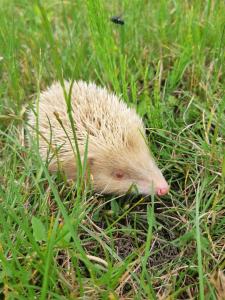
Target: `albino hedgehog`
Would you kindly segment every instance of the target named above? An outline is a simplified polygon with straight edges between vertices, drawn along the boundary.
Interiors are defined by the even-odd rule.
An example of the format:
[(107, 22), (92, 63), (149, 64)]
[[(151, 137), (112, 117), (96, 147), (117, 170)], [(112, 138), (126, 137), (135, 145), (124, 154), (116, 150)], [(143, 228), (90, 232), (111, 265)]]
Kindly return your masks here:
[[(94, 190), (98, 192), (122, 195), (127, 192), (131, 185), (135, 185), (141, 194), (147, 195), (153, 193), (160, 196), (168, 193), (169, 187), (161, 172), (158, 168), (146, 144), (145, 130), (141, 119), (134, 110), (130, 108), (115, 95), (109, 92), (104, 88), (99, 87), (92, 83), (86, 83), (82, 81), (73, 82), (71, 97), (72, 115), (75, 121), (76, 132), (81, 158), (84, 158), (85, 146), (88, 134), (88, 151), (87, 160), (93, 182)], [(69, 140), (58, 119), (60, 119), (68, 135), (73, 143), (73, 135), (71, 125), (67, 113), (67, 108), (62, 87), (59, 83), (55, 83), (40, 95), (38, 118), (37, 122), (37, 114), (32, 111), (29, 114), (29, 123), (33, 129), (39, 124), (38, 130), (40, 134), (39, 141), (39, 149), (41, 156), (44, 160), (49, 156), (51, 159), (49, 165), (50, 172), (55, 172), (60, 164), (68, 179), (76, 180), (77, 169), (76, 164), (76, 159)], [(70, 87), (70, 82), (65, 81), (65, 88), (68, 94)], [(36, 132), (31, 130), (33, 137), (35, 137)]]

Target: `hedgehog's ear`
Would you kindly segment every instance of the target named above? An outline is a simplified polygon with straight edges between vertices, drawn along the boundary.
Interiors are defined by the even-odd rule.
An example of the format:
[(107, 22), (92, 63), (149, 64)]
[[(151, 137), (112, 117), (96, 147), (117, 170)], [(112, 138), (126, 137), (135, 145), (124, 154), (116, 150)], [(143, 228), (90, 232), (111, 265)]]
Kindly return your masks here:
[(90, 167), (94, 165), (94, 158), (95, 157), (91, 156), (89, 157), (88, 158), (88, 164)]
[(51, 173), (55, 173), (59, 170), (62, 170), (65, 174), (68, 179), (73, 179), (73, 181), (76, 177), (77, 170), (75, 160), (74, 158), (70, 158), (63, 161), (54, 161), (49, 164), (48, 168)]
[(77, 171), (76, 165), (75, 163), (75, 159), (73, 158), (66, 161), (62, 164), (63, 171), (64, 169), (65, 174), (68, 179), (72, 179), (74, 180), (76, 179)]
[[(86, 163), (88, 167), (90, 167), (94, 165), (94, 162), (95, 160), (93, 156), (88, 156), (86, 159)], [(84, 157), (82, 154), (81, 158), (82, 166), (84, 163)]]

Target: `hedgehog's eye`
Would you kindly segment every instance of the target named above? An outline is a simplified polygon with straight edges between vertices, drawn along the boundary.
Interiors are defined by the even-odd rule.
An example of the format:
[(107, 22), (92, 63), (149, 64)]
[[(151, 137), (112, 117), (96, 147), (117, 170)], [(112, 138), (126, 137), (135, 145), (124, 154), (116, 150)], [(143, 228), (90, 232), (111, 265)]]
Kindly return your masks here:
[(121, 170), (115, 170), (112, 175), (114, 175), (112, 176), (119, 180), (123, 179), (125, 177), (125, 173)]

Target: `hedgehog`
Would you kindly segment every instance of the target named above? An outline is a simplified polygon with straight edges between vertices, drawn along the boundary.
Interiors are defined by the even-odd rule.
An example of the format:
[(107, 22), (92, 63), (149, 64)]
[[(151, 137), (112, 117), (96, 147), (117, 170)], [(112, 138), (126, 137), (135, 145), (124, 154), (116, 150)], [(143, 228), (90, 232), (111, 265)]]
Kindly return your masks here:
[[(48, 160), (48, 166), (50, 173), (56, 172), (60, 166), (68, 179), (77, 180), (77, 165), (76, 152), (72, 146), (74, 140), (72, 126), (68, 115), (67, 106), (64, 95), (70, 91), (71, 99), (72, 116), (74, 123), (79, 152), (82, 162), (86, 154), (87, 167), (89, 170), (93, 188), (95, 192), (106, 194), (122, 195), (132, 190), (131, 186), (135, 186), (139, 193), (143, 195), (157, 194), (158, 196), (162, 196), (168, 193), (169, 187), (165, 179), (157, 165), (148, 147), (144, 124), (142, 120), (133, 108), (128, 107), (126, 103), (119, 97), (105, 88), (98, 86), (94, 83), (87, 83), (81, 80), (72, 82), (64, 80), (64, 90), (59, 82), (55, 82), (40, 94), (38, 108), (30, 110), (28, 120), (31, 136), (37, 139), (37, 131), (39, 135), (39, 151), (43, 160)], [(87, 154), (85, 151), (88, 138), (88, 147)]]

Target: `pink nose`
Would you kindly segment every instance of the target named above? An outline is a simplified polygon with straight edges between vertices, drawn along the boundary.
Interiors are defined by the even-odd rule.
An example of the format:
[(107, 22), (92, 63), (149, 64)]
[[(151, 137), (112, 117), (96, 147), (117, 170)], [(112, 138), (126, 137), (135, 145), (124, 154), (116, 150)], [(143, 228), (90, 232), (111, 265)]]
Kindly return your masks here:
[(160, 196), (166, 195), (169, 191), (169, 186), (162, 186), (164, 187), (159, 187), (157, 190), (157, 195)]

